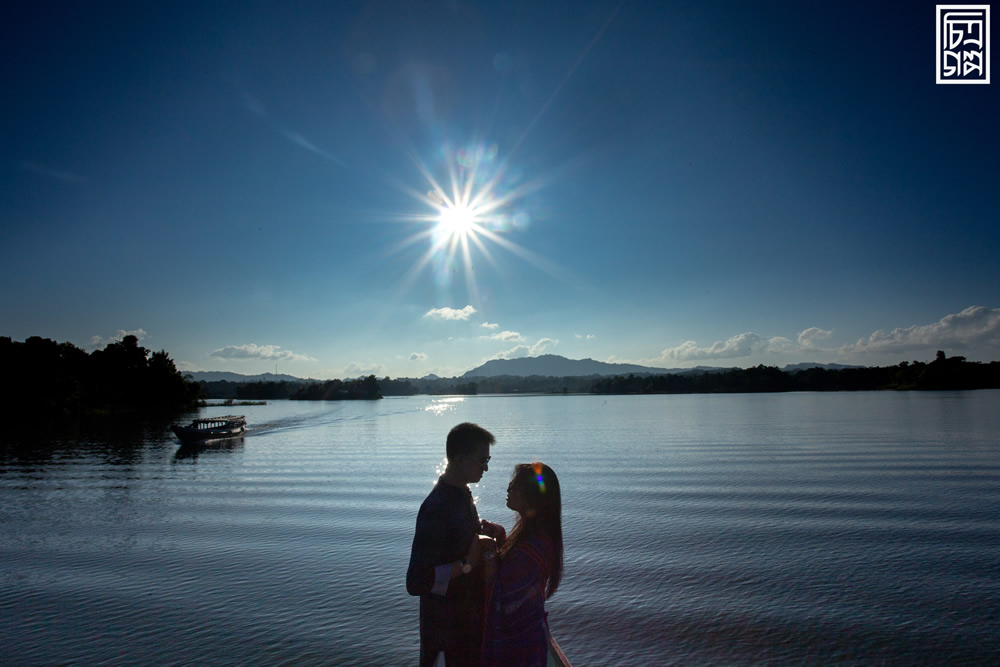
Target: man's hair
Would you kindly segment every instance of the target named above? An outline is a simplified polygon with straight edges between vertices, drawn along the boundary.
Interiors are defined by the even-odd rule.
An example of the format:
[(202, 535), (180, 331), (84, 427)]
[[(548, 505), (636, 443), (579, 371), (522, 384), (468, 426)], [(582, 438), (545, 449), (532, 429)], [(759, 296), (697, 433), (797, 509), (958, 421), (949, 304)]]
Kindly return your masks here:
[(482, 444), (493, 445), (496, 438), (488, 431), (477, 424), (466, 422), (453, 427), (447, 436), (446, 447), (446, 454), (449, 461), (461, 456), (470, 454), (478, 446)]

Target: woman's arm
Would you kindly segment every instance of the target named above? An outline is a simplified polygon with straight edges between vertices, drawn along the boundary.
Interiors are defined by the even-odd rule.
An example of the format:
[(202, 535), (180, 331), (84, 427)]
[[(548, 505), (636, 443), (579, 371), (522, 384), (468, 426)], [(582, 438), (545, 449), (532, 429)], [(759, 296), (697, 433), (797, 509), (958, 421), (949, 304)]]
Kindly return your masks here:
[(483, 519), (480, 523), (480, 533), (493, 538), (496, 542), (498, 549), (503, 547), (503, 545), (506, 540), (506, 531), (502, 525)]

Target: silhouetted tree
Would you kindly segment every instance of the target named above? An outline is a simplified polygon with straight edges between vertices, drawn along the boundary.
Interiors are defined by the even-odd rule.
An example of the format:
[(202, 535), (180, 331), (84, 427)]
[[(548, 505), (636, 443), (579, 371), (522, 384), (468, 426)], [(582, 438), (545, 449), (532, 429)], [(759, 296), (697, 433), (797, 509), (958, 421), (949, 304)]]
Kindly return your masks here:
[(387, 376), (378, 382), (384, 396), (407, 396), (417, 394), (417, 388), (408, 380), (393, 380)]
[(57, 343), (52, 340), (34, 336), (19, 344), (8, 337), (0, 338), (0, 364), (8, 371), (3, 394), (4, 404), (20, 416), (58, 419), (94, 412), (174, 410), (194, 406), (198, 397), (198, 386), (184, 379), (164, 350), (147, 359), (149, 351), (139, 345), (136, 336), (129, 336), (89, 355), (69, 342)]

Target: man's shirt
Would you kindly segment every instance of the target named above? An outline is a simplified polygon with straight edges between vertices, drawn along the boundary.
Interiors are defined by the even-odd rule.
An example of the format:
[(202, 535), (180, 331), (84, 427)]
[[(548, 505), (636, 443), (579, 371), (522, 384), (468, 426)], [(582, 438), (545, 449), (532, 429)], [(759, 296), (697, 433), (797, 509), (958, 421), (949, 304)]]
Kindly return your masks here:
[(449, 581), (452, 563), (466, 556), (478, 532), (480, 521), (469, 487), (455, 487), (440, 480), (421, 505), (417, 518), (406, 582), (408, 593), (420, 596), (420, 633), (422, 658), (433, 658), (440, 650), (446, 653), (448, 665), (478, 664), (482, 635), (481, 591), (474, 590), (477, 583), (481, 585), (481, 576), (463, 575)]
[[(453, 486), (439, 480), (421, 506), (417, 518), (406, 582), (408, 592), (412, 595), (446, 595), (451, 563), (465, 557), (479, 528), (479, 517), (469, 488)], [(442, 581), (443, 566), (447, 566), (447, 577)]]

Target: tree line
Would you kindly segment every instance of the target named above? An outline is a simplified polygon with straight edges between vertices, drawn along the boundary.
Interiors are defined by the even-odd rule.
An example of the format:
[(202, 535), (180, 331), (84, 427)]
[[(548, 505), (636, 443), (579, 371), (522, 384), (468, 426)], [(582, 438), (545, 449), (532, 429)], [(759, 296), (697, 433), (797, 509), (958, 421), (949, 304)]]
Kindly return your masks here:
[(7, 373), (0, 395), (6, 410), (22, 420), (42, 418), (56, 420), (86, 415), (129, 412), (170, 412), (196, 407), (199, 396), (199, 385), (184, 378), (165, 351), (151, 352), (138, 344), (137, 336), (129, 335), (89, 354), (69, 342), (59, 343), (50, 339), (34, 336), (22, 342), (14, 341), (9, 337), (0, 337), (0, 365)]
[(320, 383), (310, 383), (303, 386), (288, 397), (293, 400), (374, 400), (383, 398), (379, 383), (374, 375), (370, 375), (364, 378), (344, 380), (336, 379)]
[(377, 400), (383, 397), (380, 383), (373, 374), (368, 377), (344, 380), (336, 379), (323, 382), (300, 382), (282, 381), (238, 383), (227, 381), (199, 382), (202, 394), (206, 398), (218, 398), (248, 400), (274, 400), (279, 399), (302, 400)]
[(705, 371), (689, 371), (673, 374), (631, 374), (627, 376), (501, 376), (466, 378), (377, 378), (373, 375), (361, 379), (320, 382), (265, 382), (239, 383), (227, 381), (201, 382), (201, 389), (205, 398), (229, 398), (245, 400), (291, 399), (308, 400), (369, 399), (386, 396), (507, 394), (580, 394), (724, 393), (810, 391), (910, 390), (1000, 388), (1000, 362), (981, 363), (967, 361), (961, 356), (948, 357), (939, 351), (934, 362), (903, 362), (895, 366), (883, 367), (831, 369), (819, 367), (798, 371), (783, 371), (776, 367), (761, 365), (752, 368)]
[(0, 362), (8, 374), (0, 396), (8, 413), (24, 420), (41, 417), (56, 420), (84, 415), (130, 412), (168, 412), (193, 409), (201, 398), (321, 400), (375, 400), (388, 396), (463, 394), (570, 393), (618, 394), (898, 390), (944, 390), (1000, 388), (1000, 362), (980, 363), (939, 351), (931, 363), (916, 361), (885, 367), (830, 369), (819, 367), (793, 372), (762, 365), (750, 368), (675, 374), (579, 377), (511, 376), (466, 378), (378, 379), (373, 374), (363, 378), (317, 382), (193, 382), (181, 374), (165, 350), (153, 352), (139, 345), (137, 337), (131, 335), (89, 353), (69, 343), (33, 336), (21, 342), (0, 336)]
[(934, 362), (903, 362), (895, 366), (839, 369), (813, 368), (795, 372), (786, 372), (774, 367), (760, 365), (751, 368), (709, 373), (677, 375), (634, 375), (603, 378), (593, 383), (590, 391), (597, 394), (718, 393), (815, 391), (926, 390), (948, 390), (1000, 388), (1000, 362), (969, 362), (962, 356), (947, 357), (943, 351), (938, 351)]

